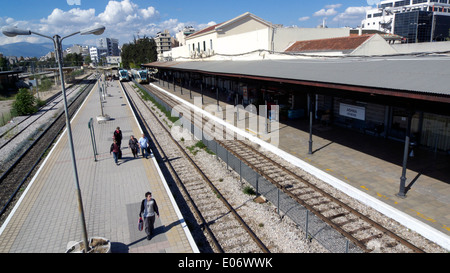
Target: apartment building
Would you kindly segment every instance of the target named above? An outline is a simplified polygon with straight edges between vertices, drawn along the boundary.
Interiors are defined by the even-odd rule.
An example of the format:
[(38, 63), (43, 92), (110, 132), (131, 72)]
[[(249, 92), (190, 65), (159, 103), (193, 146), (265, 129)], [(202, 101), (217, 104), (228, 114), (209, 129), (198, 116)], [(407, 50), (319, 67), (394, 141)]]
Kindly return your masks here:
[(104, 37), (97, 39), (97, 47), (101, 50), (106, 50), (107, 56), (119, 56), (120, 54), (119, 47), (119, 43), (118, 39), (110, 38), (102, 38)]
[(158, 59), (162, 58), (164, 52), (170, 51), (172, 47), (171, 45), (172, 43), (172, 38), (168, 30), (164, 30), (163, 32), (158, 32), (154, 40), (155, 40), (156, 45), (157, 49), (157, 53)]
[(416, 43), (440, 41), (445, 41), (450, 39), (450, 0), (406, 0), (396, 1), (390, 0), (388, 1), (381, 1), (377, 6), (377, 8), (367, 11), (366, 17), (362, 22), (362, 29), (376, 30), (394, 34), (404, 37), (404, 43)]

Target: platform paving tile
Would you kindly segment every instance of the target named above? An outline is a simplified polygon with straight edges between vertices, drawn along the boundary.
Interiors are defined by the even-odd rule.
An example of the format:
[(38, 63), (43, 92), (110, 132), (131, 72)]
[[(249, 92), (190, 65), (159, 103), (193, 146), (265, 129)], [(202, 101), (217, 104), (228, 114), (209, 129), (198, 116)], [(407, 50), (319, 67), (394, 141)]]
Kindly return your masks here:
[[(153, 159), (134, 158), (127, 146), (131, 134), (139, 139), (141, 133), (124, 96), (117, 82), (110, 83), (103, 111), (111, 117), (109, 121), (98, 124), (95, 118), (101, 114), (100, 101), (97, 86), (91, 93), (81, 109), (72, 121), (72, 131), (74, 143), (78, 177), (82, 198), (88, 237), (100, 236), (110, 240), (112, 245), (112, 252), (175, 252), (192, 253), (195, 248), (187, 238), (181, 222), (162, 183)], [(0, 253), (64, 253), (69, 242), (82, 240), (82, 231), (73, 170), (67, 137), (64, 133), (50, 154), (17, 206), (14, 213), (2, 227), (0, 238)], [(138, 231), (137, 224), (140, 205), (146, 191), (151, 191), (161, 210), (161, 214), (156, 223), (157, 235), (150, 241), (146, 240), (145, 231)], [(113, 133), (117, 125), (121, 128), (123, 135), (122, 145), (123, 157), (118, 167), (109, 152)], [(94, 119), (95, 140), (98, 152), (97, 161), (95, 161), (88, 123), (90, 118)], [(176, 244), (169, 240), (174, 235)]]

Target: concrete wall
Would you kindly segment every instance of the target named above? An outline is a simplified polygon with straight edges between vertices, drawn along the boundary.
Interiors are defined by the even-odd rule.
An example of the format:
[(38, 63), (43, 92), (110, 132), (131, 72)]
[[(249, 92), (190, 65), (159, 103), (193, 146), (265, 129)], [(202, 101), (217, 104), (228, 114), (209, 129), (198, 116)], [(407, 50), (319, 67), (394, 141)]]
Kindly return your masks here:
[(369, 39), (351, 53), (350, 55), (359, 56), (371, 56), (388, 55), (397, 54), (397, 51), (390, 45), (388, 43), (384, 38), (377, 34), (374, 35), (374, 36)]
[(393, 44), (392, 46), (397, 52), (402, 54), (407, 53), (412, 53), (433, 52), (450, 52), (450, 41), (444, 41), (442, 42), (435, 42), (423, 43), (401, 44)]

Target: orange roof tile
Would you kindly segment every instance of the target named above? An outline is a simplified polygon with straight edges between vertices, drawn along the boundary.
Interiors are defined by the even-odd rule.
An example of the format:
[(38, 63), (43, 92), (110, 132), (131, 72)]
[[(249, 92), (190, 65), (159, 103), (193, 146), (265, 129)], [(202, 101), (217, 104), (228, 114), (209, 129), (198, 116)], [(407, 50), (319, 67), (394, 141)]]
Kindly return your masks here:
[(351, 36), (335, 38), (323, 39), (303, 41), (296, 42), (288, 48), (285, 52), (294, 52), (317, 51), (340, 51), (356, 49), (358, 47), (374, 35), (361, 35), (359, 36)]

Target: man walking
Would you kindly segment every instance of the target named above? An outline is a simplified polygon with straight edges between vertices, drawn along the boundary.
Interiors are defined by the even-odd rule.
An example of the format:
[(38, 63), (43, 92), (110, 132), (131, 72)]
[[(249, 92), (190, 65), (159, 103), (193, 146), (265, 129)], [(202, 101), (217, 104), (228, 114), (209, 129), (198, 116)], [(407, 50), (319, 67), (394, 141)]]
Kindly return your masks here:
[(140, 149), (141, 147), (142, 156), (146, 158), (148, 157), (148, 153), (149, 143), (148, 139), (145, 136), (145, 134), (142, 134), (142, 137), (138, 140)]
[(147, 192), (145, 195), (146, 199), (142, 200), (140, 212), (139, 217), (145, 216), (144, 217), (144, 221), (145, 231), (147, 235), (147, 240), (150, 240), (152, 234), (154, 230), (155, 215), (159, 217), (159, 212), (157, 204), (155, 199), (152, 198), (152, 196), (151, 192)]

